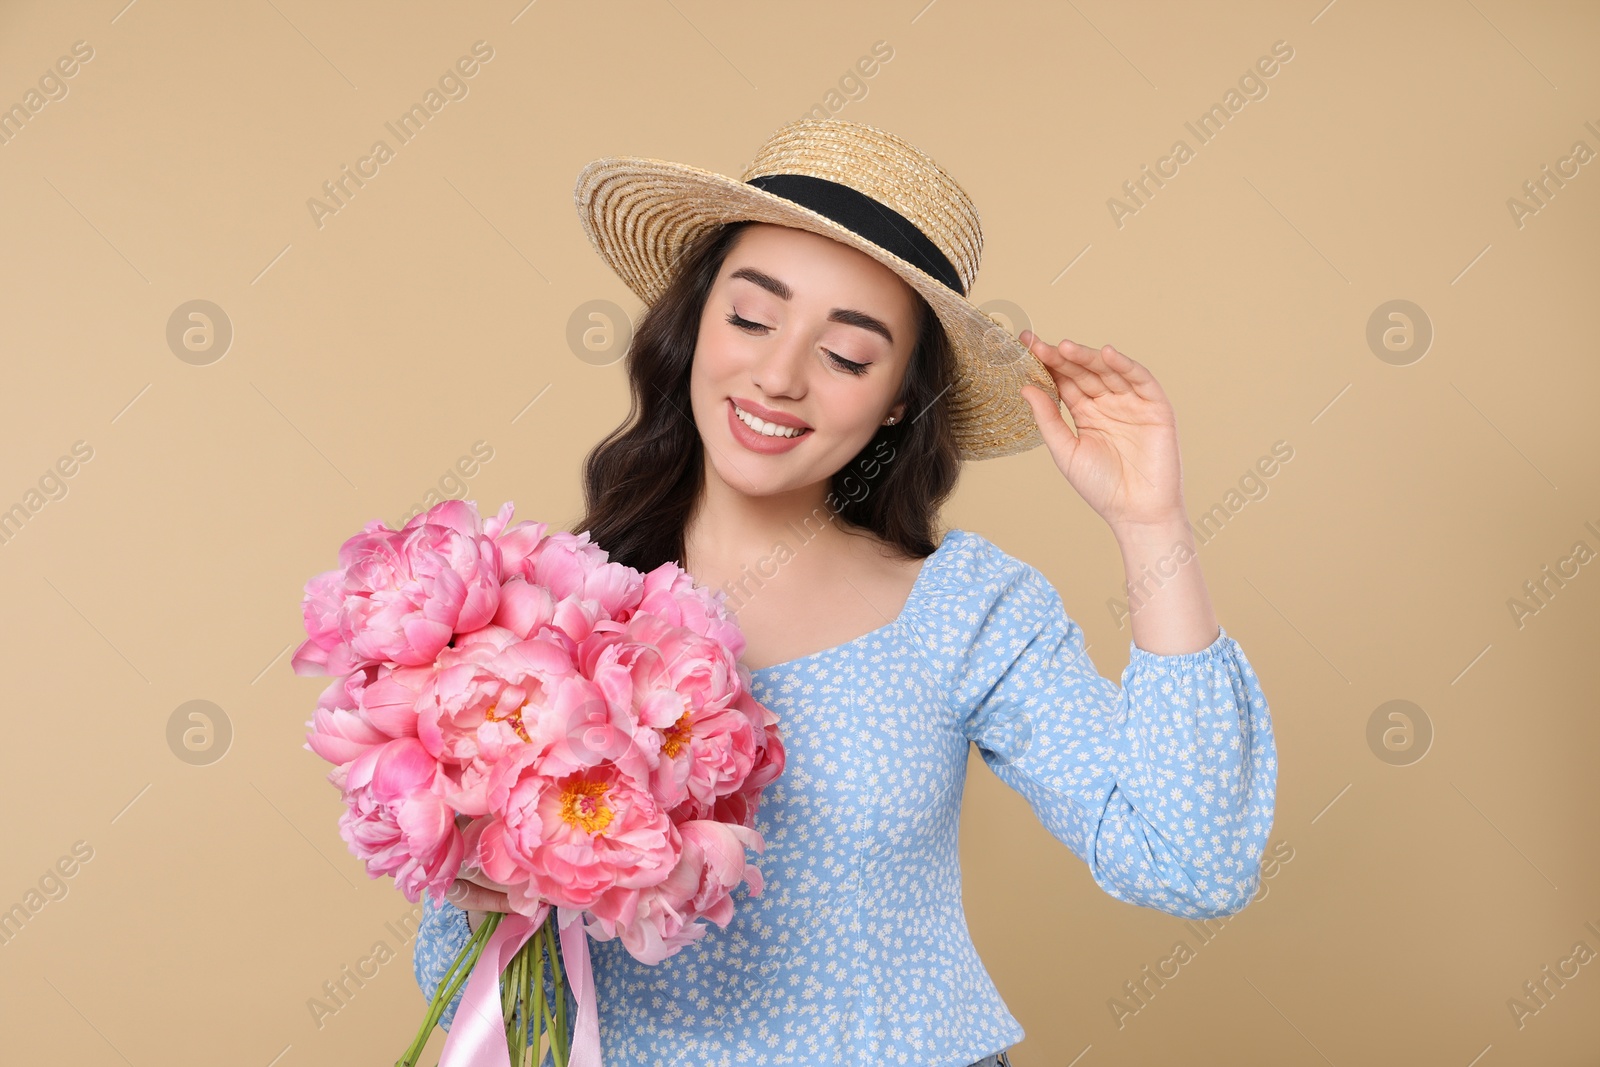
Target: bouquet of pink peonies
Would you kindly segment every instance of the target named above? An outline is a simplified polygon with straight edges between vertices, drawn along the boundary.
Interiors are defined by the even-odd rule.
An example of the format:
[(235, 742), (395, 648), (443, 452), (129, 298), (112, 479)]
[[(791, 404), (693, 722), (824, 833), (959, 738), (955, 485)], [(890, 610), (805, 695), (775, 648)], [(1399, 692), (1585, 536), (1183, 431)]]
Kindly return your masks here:
[[(584, 533), (549, 532), (542, 522), (511, 523), (512, 502), (484, 520), (473, 502), (450, 500), (412, 518), (397, 532), (374, 520), (340, 547), (339, 566), (308, 581), (302, 608), (308, 638), (291, 659), (295, 673), (337, 675), (318, 700), (305, 746), (336, 766), (327, 778), (343, 791), (340, 834), (373, 878), (391, 874), (407, 900), (441, 899), (466, 865), (509, 887), (510, 914), (487, 916), (441, 982), (418, 1034), (396, 1067), (412, 1067), (448, 1003), (466, 986), (440, 1065), (507, 1064), (499, 1040), (519, 1064), (547, 1033), (557, 1066), (598, 1067), (598, 1023), (586, 938), (617, 939), (641, 962), (657, 963), (706, 933), (703, 917), (725, 928), (733, 912), (732, 890), (743, 881), (758, 895), (762, 878), (744, 850), (765, 848), (753, 825), (762, 790), (782, 772), (785, 758), (775, 715), (752, 697), (742, 634), (722, 602), (670, 561), (645, 574), (615, 562)], [(570, 978), (579, 1014), (568, 1039), (565, 984)], [(553, 1009), (544, 998), (547, 957), (556, 995)]]

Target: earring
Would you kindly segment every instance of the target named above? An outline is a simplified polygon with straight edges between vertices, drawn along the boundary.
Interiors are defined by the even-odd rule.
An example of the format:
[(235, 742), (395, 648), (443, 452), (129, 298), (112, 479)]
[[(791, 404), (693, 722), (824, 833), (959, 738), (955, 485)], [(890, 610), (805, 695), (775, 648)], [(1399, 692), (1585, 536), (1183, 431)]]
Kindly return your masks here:
[(896, 423), (897, 419), (893, 416), (892, 416), (885, 420), (884, 425), (892, 425)]

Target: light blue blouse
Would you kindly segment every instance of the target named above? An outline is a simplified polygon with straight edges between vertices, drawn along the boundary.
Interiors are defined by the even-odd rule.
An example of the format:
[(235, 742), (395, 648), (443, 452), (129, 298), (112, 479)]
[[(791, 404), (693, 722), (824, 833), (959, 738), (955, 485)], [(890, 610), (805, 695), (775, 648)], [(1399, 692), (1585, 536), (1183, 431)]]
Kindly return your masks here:
[[(734, 918), (656, 966), (640, 964), (616, 941), (590, 943), (606, 1067), (913, 1064), (922, 1067), (962, 1067), (1021, 1040), (1025, 1032), (1003, 1001), (970, 941), (961, 898), (958, 821), (971, 742), (997, 777), (1026, 798), (1044, 827), (1086, 863), (1096, 883), (1117, 900), (1191, 918), (1225, 917), (1245, 907), (1260, 886), (1260, 860), (1274, 819), (1277, 761), (1268, 703), (1240, 646), (1224, 631), (1203, 651), (1157, 655), (1132, 644), (1120, 687), (1099, 674), (1084, 650), (1083, 634), (1042, 572), (972, 532), (952, 529), (924, 563), (898, 618), (846, 644), (752, 672), (753, 695), (780, 716), (786, 769), (765, 791), (755, 823), (767, 846), (755, 860), (766, 882), (761, 896), (736, 888)], [(464, 910), (427, 903), (416, 942), (413, 970), (428, 998), (469, 934)]]

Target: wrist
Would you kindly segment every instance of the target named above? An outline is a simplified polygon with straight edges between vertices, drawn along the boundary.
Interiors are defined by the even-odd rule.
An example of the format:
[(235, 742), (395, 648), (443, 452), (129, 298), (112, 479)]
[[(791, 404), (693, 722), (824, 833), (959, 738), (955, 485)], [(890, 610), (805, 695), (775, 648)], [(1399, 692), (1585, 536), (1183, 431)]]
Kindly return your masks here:
[(1192, 532), (1186, 515), (1180, 510), (1170, 515), (1157, 519), (1132, 522), (1121, 522), (1112, 524), (1112, 532), (1120, 545), (1170, 544), (1176, 540), (1192, 539)]

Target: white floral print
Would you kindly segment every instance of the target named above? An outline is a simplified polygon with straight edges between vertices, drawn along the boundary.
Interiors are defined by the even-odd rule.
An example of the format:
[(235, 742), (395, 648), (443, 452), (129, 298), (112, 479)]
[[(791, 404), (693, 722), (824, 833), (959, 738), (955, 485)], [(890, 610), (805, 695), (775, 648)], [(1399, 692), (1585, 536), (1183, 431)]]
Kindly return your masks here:
[[(1242, 910), (1260, 886), (1260, 861), (1274, 817), (1277, 763), (1268, 703), (1242, 650), (1224, 629), (1206, 649), (1179, 655), (1155, 655), (1132, 644), (1120, 686), (1099, 675), (1084, 650), (1083, 634), (1041, 572), (975, 533), (953, 528), (926, 561), (898, 618), (846, 644), (752, 672), (754, 696), (779, 715), (788, 759), (784, 772), (765, 792), (755, 823), (767, 846), (756, 860), (767, 884), (760, 897), (736, 888), (734, 918), (657, 966), (640, 964), (617, 942), (590, 942), (606, 1067), (758, 1067), (889, 1064), (965, 1067), (1022, 1039), (1024, 1029), (1009, 1012), (971, 943), (961, 899), (956, 831), (971, 746), (1002, 781), (1026, 798), (1043, 826), (1086, 864), (1097, 884), (1118, 900), (1192, 918), (1220, 917)], [(416, 942), (413, 970), (428, 998), (469, 934), (464, 911), (428, 903)], [(448, 1030), (459, 996), (443, 1018)]]

